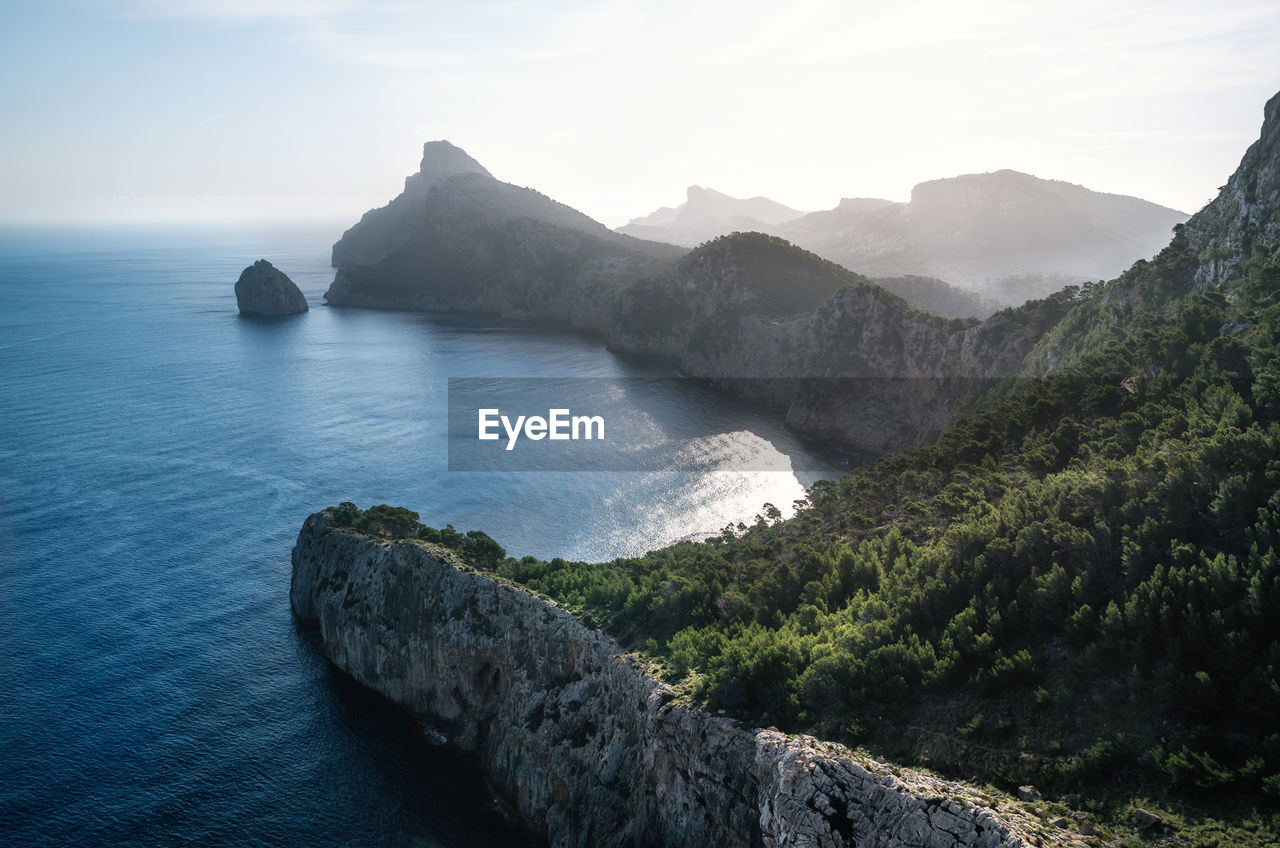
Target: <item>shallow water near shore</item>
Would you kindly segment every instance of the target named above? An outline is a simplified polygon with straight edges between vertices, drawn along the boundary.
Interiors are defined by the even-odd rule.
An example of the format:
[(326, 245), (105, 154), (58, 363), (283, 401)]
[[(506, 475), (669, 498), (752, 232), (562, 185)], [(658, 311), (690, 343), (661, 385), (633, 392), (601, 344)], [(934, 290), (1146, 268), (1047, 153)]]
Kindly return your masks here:
[[(522, 846), (530, 838), (496, 814), (473, 763), (455, 752), (424, 743), (410, 717), (333, 671), (293, 620), (288, 605), (291, 546), (305, 516), (328, 503), (404, 504), (432, 525), (486, 530), (512, 554), (592, 560), (637, 554), (684, 538), (705, 538), (729, 522), (750, 522), (766, 500), (785, 508), (820, 476), (833, 476), (842, 459), (824, 455), (786, 431), (774, 415), (682, 388), (640, 393), (627, 400), (669, 433), (694, 433), (681, 447), (699, 458), (685, 472), (448, 471), (446, 393), (449, 378), (584, 377), (657, 381), (672, 372), (664, 366), (612, 356), (597, 338), (551, 329), (482, 319), (323, 308), (330, 246), (341, 227), (0, 231), (0, 831), (8, 845)], [(245, 265), (265, 256), (299, 284), (311, 304), (310, 313), (271, 321), (239, 319), (232, 286)], [(833, 472), (720, 472), (697, 440), (775, 451), (795, 467)]]

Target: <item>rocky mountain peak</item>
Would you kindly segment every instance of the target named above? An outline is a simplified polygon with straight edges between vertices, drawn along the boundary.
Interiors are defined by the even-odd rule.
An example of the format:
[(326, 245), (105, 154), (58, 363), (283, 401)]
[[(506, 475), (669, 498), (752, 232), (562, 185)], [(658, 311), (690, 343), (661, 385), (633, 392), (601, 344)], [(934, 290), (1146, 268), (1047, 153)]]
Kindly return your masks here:
[(438, 140), (425, 142), (419, 171), (405, 179), (405, 192), (424, 195), (430, 188), (453, 176), (469, 173), (477, 173), (492, 177), (491, 173), (462, 149), (445, 140)]

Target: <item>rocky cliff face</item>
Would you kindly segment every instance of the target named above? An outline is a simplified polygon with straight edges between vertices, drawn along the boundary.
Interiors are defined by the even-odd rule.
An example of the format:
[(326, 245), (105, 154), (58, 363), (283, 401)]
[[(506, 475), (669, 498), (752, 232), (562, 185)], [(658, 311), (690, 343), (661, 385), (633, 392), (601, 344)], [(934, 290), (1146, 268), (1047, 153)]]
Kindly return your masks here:
[(1227, 283), (1233, 278), (1239, 267), (1256, 249), (1273, 260), (1280, 258), (1280, 92), (1264, 106), (1264, 119), (1259, 140), (1247, 150), (1239, 166), (1215, 199), (1186, 223), (1185, 233), (1200, 262), (1195, 282), (1199, 288)]
[(627, 846), (808, 846), (820, 848), (915, 845), (943, 848), (1084, 844), (1075, 835), (1044, 829), (1009, 798), (989, 799), (960, 785), (898, 770), (812, 738), (752, 728), (673, 702), (671, 689), (650, 676), (610, 638), (591, 629), (552, 603), (468, 569), (445, 551), (409, 542), (385, 543), (331, 527), (322, 513), (308, 517), (293, 552), (292, 606), (299, 619), (317, 624), (324, 651), (339, 668), (439, 727), (456, 743), (477, 753), (492, 783), (552, 845), (609, 848)]
[(244, 315), (264, 317), (274, 317), (306, 312), (308, 307), (305, 297), (291, 279), (265, 259), (260, 259), (243, 271), (235, 285), (235, 290), (239, 312)]

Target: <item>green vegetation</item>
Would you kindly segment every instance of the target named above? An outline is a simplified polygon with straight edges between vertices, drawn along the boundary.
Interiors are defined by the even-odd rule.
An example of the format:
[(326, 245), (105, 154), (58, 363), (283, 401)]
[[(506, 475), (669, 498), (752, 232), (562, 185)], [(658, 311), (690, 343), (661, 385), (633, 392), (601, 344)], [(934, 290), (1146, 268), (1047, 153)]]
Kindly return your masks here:
[(384, 504), (376, 505), (362, 511), (353, 502), (343, 502), (335, 507), (327, 507), (325, 511), (334, 526), (347, 528), (366, 535), (392, 540), (407, 540), (414, 539), (441, 545), (460, 554), (472, 563), (484, 568), (495, 568), (506, 556), (505, 550), (484, 532), (476, 530), (460, 533), (450, 524), (439, 530), (420, 523), (418, 513), (402, 507), (394, 507)]
[[(905, 298), (844, 267), (823, 259), (781, 238), (757, 232), (736, 232), (707, 241), (680, 258), (669, 275), (643, 280), (621, 292), (614, 317), (632, 334), (662, 336), (673, 334), (673, 328), (700, 322), (718, 325), (751, 313), (775, 320), (790, 320), (811, 312), (844, 288), (874, 289), (878, 298), (894, 311), (918, 323), (955, 332), (974, 326), (978, 320), (967, 317), (946, 317), (912, 305)], [(943, 282), (914, 278), (925, 283), (945, 286)]]
[(1029, 782), (1121, 831), (1135, 806), (1158, 810), (1170, 828), (1205, 845), (1274, 845), (1280, 830), (1280, 352), (1280, 266), (1257, 256), (1232, 288), (1199, 292), (1190, 284), (1191, 259), (1180, 236), (1168, 250), (1110, 284), (1069, 291), (1034, 305), (1066, 316), (1045, 341), (1058, 365), (1046, 378), (1008, 382), (932, 446), (909, 450), (815, 487), (791, 521), (767, 504), (752, 526), (726, 527), (718, 537), (602, 564), (506, 558), (489, 548), (488, 568), (562, 603), (663, 664), (666, 676), (698, 702), (754, 722), (811, 732), (957, 777), (1012, 788)]
[(952, 285), (940, 279), (914, 275), (895, 277), (877, 277), (872, 279), (873, 283), (904, 299), (915, 308), (950, 318), (971, 318), (984, 319), (1008, 306), (1007, 304)]

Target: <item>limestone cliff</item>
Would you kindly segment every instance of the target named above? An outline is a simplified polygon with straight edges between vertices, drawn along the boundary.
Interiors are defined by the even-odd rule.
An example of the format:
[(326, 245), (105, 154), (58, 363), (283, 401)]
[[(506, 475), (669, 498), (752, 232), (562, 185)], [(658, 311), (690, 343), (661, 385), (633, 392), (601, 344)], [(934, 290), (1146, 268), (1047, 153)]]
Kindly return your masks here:
[(444, 550), (412, 542), (382, 542), (331, 526), (323, 513), (308, 517), (293, 552), (292, 606), (299, 619), (317, 624), (324, 652), (343, 671), (436, 725), (460, 746), (476, 752), (494, 787), (508, 798), (528, 825), (546, 834), (551, 845), (602, 848), (629, 846), (850, 846), (926, 846), (943, 848), (1084, 844), (1077, 835), (1044, 827), (1011, 799), (985, 796), (960, 785), (890, 767), (816, 739), (753, 728), (672, 701), (672, 689), (650, 676), (609, 637), (588, 627), (557, 605), (470, 569)]
[(1228, 283), (1244, 261), (1256, 250), (1274, 260), (1280, 257), (1280, 92), (1267, 101), (1260, 137), (1246, 152), (1239, 166), (1215, 199), (1186, 223), (1185, 230), (1190, 245), (1201, 263), (1195, 278), (1198, 287)]

